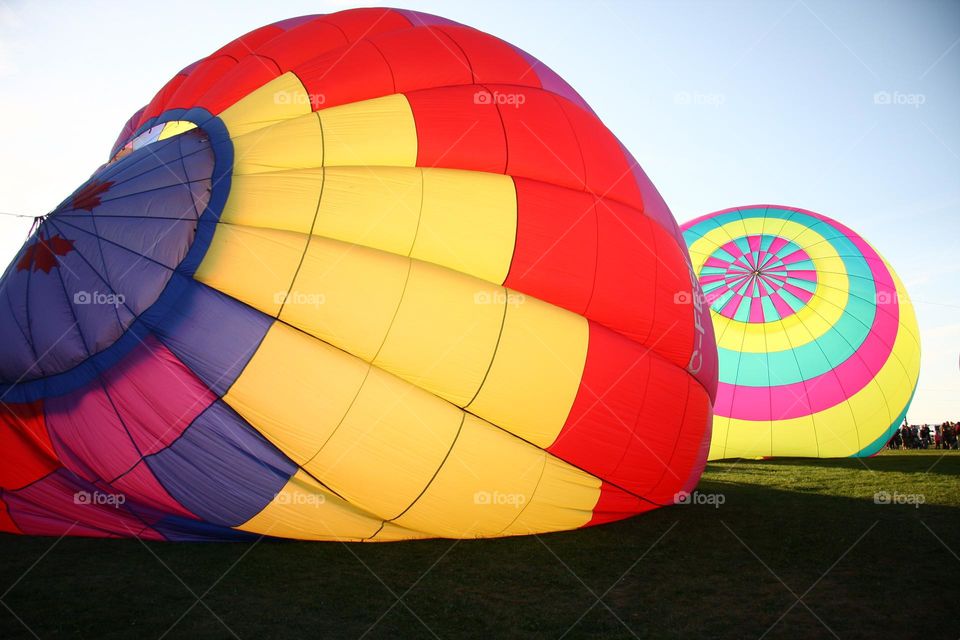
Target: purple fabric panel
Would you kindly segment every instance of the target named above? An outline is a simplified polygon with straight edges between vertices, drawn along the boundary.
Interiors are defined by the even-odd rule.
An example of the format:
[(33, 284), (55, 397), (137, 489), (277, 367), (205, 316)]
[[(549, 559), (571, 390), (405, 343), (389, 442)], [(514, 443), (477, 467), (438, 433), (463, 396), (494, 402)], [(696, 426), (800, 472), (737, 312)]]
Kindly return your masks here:
[(25, 296), (26, 290), (25, 281), (28, 276), (27, 272), (17, 273), (12, 269), (0, 283), (0, 336), (4, 336), (0, 343), (0, 381), (13, 382), (21, 378), (32, 379), (43, 375), (36, 362), (36, 357), (30, 346), (27, 329)]
[(402, 15), (411, 22), (414, 27), (423, 26), (463, 26), (462, 24), (446, 18), (426, 13), (404, 9), (393, 9), (393, 11)]
[[(29, 336), (38, 358), (38, 365), (45, 374), (63, 371), (73, 366), (88, 356), (87, 349), (75, 321), (72, 292), (68, 291), (69, 297), (64, 295), (64, 291), (58, 271), (68, 270), (74, 263), (76, 269), (83, 270), (83, 264), (76, 252), (60, 257), (61, 267), (53, 267), (48, 274), (42, 270), (24, 270), (17, 274), (28, 290), (25, 295), (27, 301)], [(115, 313), (109, 321), (114, 328), (117, 324)]]
[(297, 467), (220, 400), (200, 416), (170, 447), (147, 459), (150, 467), (172, 496), (204, 521), (225, 526), (238, 526), (260, 512), (286, 484)]
[(682, 234), (671, 212), (660, 194), (629, 150), (620, 143), (621, 148), (631, 167), (633, 175), (642, 196), (645, 214), (656, 222), (674, 238), (681, 249), (686, 253), (686, 244), (683, 239)]
[(272, 324), (273, 318), (194, 280), (176, 276), (184, 290), (156, 322), (152, 323), (153, 314), (147, 319), (155, 333), (172, 352), (217, 395), (223, 396), (243, 370)]
[(102, 491), (94, 485), (81, 479), (65, 469), (61, 469), (19, 491), (4, 493), (4, 499), (8, 506), (10, 516), (25, 534), (54, 536), (66, 534), (99, 537), (123, 536), (128, 537), (135, 535), (142, 538), (157, 540), (163, 538), (125, 508), (125, 498)]
[(514, 46), (518, 54), (525, 59), (540, 82), (543, 89), (562, 97), (575, 104), (591, 114), (597, 115), (582, 97), (564, 80), (550, 68), (525, 51)]
[(315, 19), (323, 16), (325, 14), (313, 14), (311, 15), (300, 16), (283, 20), (275, 23), (272, 25), (287, 31), (294, 29), (303, 24), (310, 22)]
[(120, 148), (125, 145), (134, 134), (138, 123), (146, 107), (144, 106), (135, 112), (124, 125), (113, 146), (112, 146), (110, 155), (112, 158)]
[(170, 496), (154, 475), (145, 461), (141, 462), (127, 473), (108, 484), (114, 491), (122, 493), (131, 498), (135, 502), (130, 504), (130, 508), (138, 508), (142, 506), (147, 506), (163, 515), (173, 514), (182, 517), (191, 518), (192, 514), (183, 507)]
[(102, 377), (115, 407), (141, 453), (147, 455), (157, 452), (178, 438), (192, 421), (215, 400), (214, 394), (172, 353), (151, 335), (144, 343), (136, 348), (114, 367), (103, 373)]

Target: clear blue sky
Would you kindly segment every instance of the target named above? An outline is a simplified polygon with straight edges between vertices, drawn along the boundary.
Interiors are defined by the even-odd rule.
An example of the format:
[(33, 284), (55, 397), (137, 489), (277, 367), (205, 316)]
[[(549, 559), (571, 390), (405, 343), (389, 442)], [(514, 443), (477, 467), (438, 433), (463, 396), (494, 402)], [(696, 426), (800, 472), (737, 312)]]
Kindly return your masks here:
[[(864, 235), (896, 268), (916, 303), (925, 351), (920, 386), (909, 418), (915, 422), (960, 418), (960, 28), (960, 3), (923, 1), (647, 2), (410, 2), (403, 6), (442, 15), (500, 36), (535, 55), (568, 80), (637, 157), (681, 222), (720, 208), (764, 201), (799, 206), (833, 216)], [(250, 29), (283, 18), (359, 6), (364, 2), (167, 1), (159, 3), (0, 2), (0, 211), (45, 214), (103, 162), (122, 123), (181, 68)], [(25, 237), (27, 222), (0, 216), (0, 260), (6, 265)], [(892, 104), (877, 104), (876, 92), (889, 92)]]

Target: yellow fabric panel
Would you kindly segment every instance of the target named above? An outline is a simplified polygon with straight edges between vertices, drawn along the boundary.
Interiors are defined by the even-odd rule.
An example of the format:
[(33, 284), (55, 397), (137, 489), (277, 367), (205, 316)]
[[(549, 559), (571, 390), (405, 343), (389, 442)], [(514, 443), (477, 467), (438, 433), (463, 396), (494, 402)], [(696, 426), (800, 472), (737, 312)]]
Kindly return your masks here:
[(370, 365), (304, 333), (279, 322), (274, 322), (256, 352), (223, 399), (231, 407), (296, 463), (302, 465), (314, 456), (344, 417), (366, 378)]
[(777, 456), (800, 456), (805, 457), (820, 455), (818, 447), (818, 432), (811, 416), (804, 416), (786, 421), (775, 421), (766, 423), (771, 431), (771, 435), (762, 454), (751, 452), (745, 455), (760, 455), (767, 456), (772, 455), (771, 444)]
[(514, 250), (517, 221), (517, 203), (515, 187), (511, 177), (497, 174), (443, 169), (423, 169), (423, 208), (418, 232), (411, 255), (415, 258), (448, 267), (496, 284), (502, 284), (508, 273)]
[(373, 536), (381, 526), (381, 520), (359, 510), (328, 491), (302, 470), (298, 470), (276, 496), (260, 513), (236, 528), (243, 531), (286, 538), (309, 540), (361, 540)]
[(531, 501), (525, 505), (519, 516), (501, 535), (522, 535), (541, 532), (567, 530), (582, 527), (591, 520), (594, 508), (599, 500), (601, 483), (598, 478), (576, 468), (551, 455), (547, 454), (541, 478)]
[(313, 234), (407, 256), (416, 237), (421, 208), (422, 180), (420, 168), (365, 166), (361, 167), (331, 167), (326, 170), (326, 182)]
[(414, 531), (394, 524), (390, 522), (384, 522), (380, 531), (372, 537), (370, 541), (375, 542), (389, 542), (405, 540), (426, 539), (436, 537), (428, 533)]
[(377, 368), (372, 368), (353, 404), (339, 426), (313, 460), (302, 466), (351, 503), (384, 519), (394, 518), (415, 501), (441, 465), (455, 439), (464, 414), (452, 405)]
[(414, 260), (411, 264), (409, 276), (400, 306), (374, 364), (458, 406), (465, 406), (474, 398), (492, 361), (501, 329), (506, 301), (501, 287), (431, 264)]
[[(751, 218), (744, 221), (736, 221), (735, 228), (743, 232), (733, 236), (773, 233), (795, 242), (809, 242), (810, 246), (802, 246), (813, 262), (818, 278), (817, 288), (809, 303), (798, 311), (774, 324), (778, 330), (772, 331), (762, 323), (742, 323), (710, 310), (716, 331), (718, 347), (756, 353), (789, 350), (804, 344), (797, 337), (796, 330), (799, 325), (806, 325), (813, 340), (818, 338), (839, 320), (847, 303), (849, 295), (845, 268), (832, 245), (821, 236), (807, 227), (788, 220), (778, 220), (777, 228), (771, 229), (769, 218)], [(707, 233), (691, 245), (690, 253), (695, 273), (699, 274), (706, 260), (714, 250), (730, 241), (732, 229), (725, 226)], [(740, 330), (727, 333), (726, 327), (739, 324)]]
[(279, 311), (292, 281), (307, 241), (307, 236), (290, 232), (261, 229), (219, 224), (216, 229), (209, 248), (195, 275), (195, 279), (262, 311), (275, 316)]
[(370, 363), (382, 345), (400, 302), (409, 269), (409, 259), (384, 252), (324, 238), (312, 237), (287, 302), (278, 318)]
[(587, 320), (583, 317), (533, 298), (504, 289), (507, 306), (501, 337), (489, 372), (475, 400), (467, 407), (469, 411), (543, 448), (548, 447), (555, 440), (569, 413), (579, 387), (587, 351), (589, 330)]
[(223, 111), (219, 115), (233, 138), (270, 126), (279, 122), (307, 114), (312, 111), (310, 100), (303, 85), (294, 73), (286, 72), (250, 93)]
[(234, 175), (238, 175), (294, 169), (318, 168), (324, 165), (324, 135), (317, 113), (310, 113), (305, 115), (289, 120), (233, 138), (234, 152)]
[(291, 231), (306, 234), (310, 233), (317, 210), (321, 192), (324, 187), (324, 170), (320, 168), (284, 171), (233, 176), (229, 195), (220, 218), (221, 223)]
[(388, 96), (341, 105), (318, 111), (322, 124), (326, 147), (325, 164), (329, 166), (390, 166), (413, 167), (416, 163), (418, 145), (415, 123), (409, 103), (403, 94), (393, 94)]
[(465, 538), (497, 535), (517, 519), (523, 508), (532, 498), (545, 463), (546, 453), (466, 413), (463, 426), (447, 459), (423, 494), (395, 523), (410, 529), (427, 531), (442, 537)]
[(708, 453), (708, 460), (717, 460), (726, 458), (726, 440), (728, 436), (728, 430), (730, 421), (728, 417), (715, 414), (713, 418), (712, 430), (710, 446)]
[(196, 128), (196, 124), (189, 121), (170, 121), (165, 124), (163, 129), (157, 139), (159, 141), (167, 139), (185, 132)]

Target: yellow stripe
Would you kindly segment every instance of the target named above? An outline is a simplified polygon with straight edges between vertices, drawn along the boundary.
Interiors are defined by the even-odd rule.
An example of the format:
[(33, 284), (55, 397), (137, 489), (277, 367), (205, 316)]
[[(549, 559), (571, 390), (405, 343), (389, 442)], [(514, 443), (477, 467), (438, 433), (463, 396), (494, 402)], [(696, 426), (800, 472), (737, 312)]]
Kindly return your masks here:
[(367, 376), (370, 365), (280, 322), (274, 322), (258, 349), (223, 400), (296, 463), (303, 464), (314, 456), (344, 417)]
[[(412, 503), (428, 484), (452, 445), (464, 414), (452, 405), (377, 368), (371, 368), (362, 388), (343, 420), (315, 458), (303, 466), (351, 503), (384, 519), (394, 518)], [(328, 374), (334, 376), (339, 373), (334, 369)]]
[(251, 92), (219, 114), (220, 118), (226, 126), (232, 139), (237, 137), (311, 112), (311, 103), (303, 85), (294, 73), (287, 72)]
[(170, 121), (165, 124), (157, 139), (158, 141), (167, 139), (185, 132), (196, 128), (196, 124), (188, 121)]
[(240, 175), (294, 169), (305, 169), (321, 167), (324, 163), (324, 133), (321, 127), (319, 118), (315, 112), (263, 128), (233, 138), (234, 152), (234, 175)]
[(541, 447), (548, 447), (557, 437), (569, 413), (579, 387), (587, 352), (589, 328), (585, 318), (536, 299), (510, 291), (505, 291), (507, 306), (503, 328), (495, 357), (483, 385), (474, 401), (467, 407), (469, 411)]
[(402, 94), (393, 94), (384, 97), (342, 105), (318, 111), (323, 128), (324, 138), (326, 143), (325, 162), (326, 166), (389, 166), (412, 167), (416, 164), (418, 143), (413, 115), (406, 97)]
[(461, 538), (519, 533), (544, 532), (577, 527), (586, 523), (599, 496), (599, 481), (540, 450), (515, 438), (467, 413), (461, 432), (445, 463), (419, 500), (395, 523), (411, 529), (428, 531), (439, 536)]
[(329, 492), (302, 470), (298, 470), (276, 496), (260, 513), (236, 528), (243, 531), (292, 539), (358, 541), (372, 536), (380, 529), (381, 520), (366, 514)]

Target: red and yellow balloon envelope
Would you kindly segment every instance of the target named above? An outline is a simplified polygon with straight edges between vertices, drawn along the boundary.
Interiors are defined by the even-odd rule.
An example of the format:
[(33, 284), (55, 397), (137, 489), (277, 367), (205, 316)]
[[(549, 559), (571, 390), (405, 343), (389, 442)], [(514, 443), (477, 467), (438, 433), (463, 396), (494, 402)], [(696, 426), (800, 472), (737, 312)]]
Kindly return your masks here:
[(869, 456), (878, 452), (903, 420), (917, 384), (920, 358), (919, 328), (906, 291), (891, 267), (864, 239), (840, 223), (811, 211), (772, 204), (729, 209), (704, 216), (682, 226), (694, 267), (711, 310), (719, 352), (719, 379), (710, 459), (765, 456), (798, 456), (821, 457)]
[(498, 38), (440, 18), (401, 10), (365, 9), (284, 21), (253, 31), (176, 75), (125, 127), (108, 163), (49, 216), (3, 277), (1, 318), (0, 529), (27, 534), (129, 536), (174, 540), (236, 538), (256, 534), (305, 539), (376, 540), (502, 536), (564, 530), (620, 519), (661, 505), (696, 484), (706, 460), (717, 360), (707, 309), (674, 302), (697, 289), (681, 234), (664, 202), (634, 160), (577, 94), (547, 67)]

